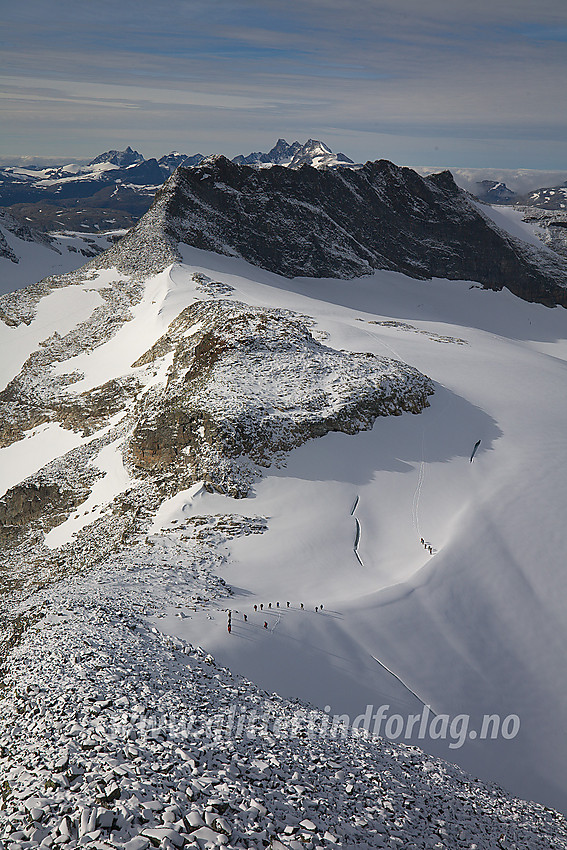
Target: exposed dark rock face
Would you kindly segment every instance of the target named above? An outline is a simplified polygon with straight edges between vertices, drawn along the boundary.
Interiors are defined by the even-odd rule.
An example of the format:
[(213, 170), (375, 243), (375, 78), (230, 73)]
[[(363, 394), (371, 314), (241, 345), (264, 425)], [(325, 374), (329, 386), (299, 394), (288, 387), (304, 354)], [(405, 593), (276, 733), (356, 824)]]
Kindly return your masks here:
[(61, 491), (55, 483), (39, 484), (35, 482), (24, 482), (11, 489), (0, 501), (0, 545), (14, 542), (30, 524), (40, 519), (44, 529), (48, 530), (63, 520), (74, 503), (70, 493)]
[(517, 193), (509, 189), (503, 182), (494, 180), (483, 180), (476, 183), (476, 187), (474, 193), (477, 198), (485, 203), (494, 204), (513, 204), (517, 201), (518, 197)]
[(276, 166), (262, 170), (236, 165), (223, 157), (214, 157), (191, 169), (179, 168), (157, 195), (153, 207), (110, 255), (108, 260), (124, 268), (143, 252), (173, 258), (179, 241), (206, 250), (239, 256), (253, 264), (284, 276), (353, 277), (368, 274), (377, 269), (389, 269), (422, 279), (436, 277), (476, 281), (497, 291), (505, 287), (525, 300), (567, 306), (567, 264), (564, 259), (515, 239), (496, 227), (455, 184), (449, 171), (423, 178), (411, 169), (398, 167), (387, 161), (368, 162), (360, 169), (342, 168), (318, 170), (307, 166), (294, 170)]
[(0, 257), (7, 259), (14, 263), (18, 263), (19, 259), (10, 247), (1, 229), (0, 231)]
[(516, 208), (521, 212), (524, 221), (537, 226), (539, 238), (555, 252), (567, 257), (567, 210), (542, 209), (534, 206), (517, 206)]

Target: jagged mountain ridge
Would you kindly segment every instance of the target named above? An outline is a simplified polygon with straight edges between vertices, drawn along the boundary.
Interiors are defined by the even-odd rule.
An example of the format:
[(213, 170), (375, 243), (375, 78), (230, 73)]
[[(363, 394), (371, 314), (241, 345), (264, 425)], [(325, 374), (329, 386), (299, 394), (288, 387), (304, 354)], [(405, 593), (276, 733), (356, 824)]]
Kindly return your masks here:
[(109, 255), (108, 261), (127, 268), (129, 262), (171, 262), (180, 242), (207, 250), (242, 257), (251, 263), (284, 276), (353, 277), (368, 274), (374, 269), (389, 269), (423, 279), (434, 277), (471, 280), (498, 291), (504, 287), (525, 300), (567, 305), (567, 263), (558, 255), (517, 240), (497, 228), (454, 182), (449, 172), (422, 178), (417, 173), (384, 160), (366, 164), (360, 169), (343, 168), (318, 170), (308, 167), (293, 170), (276, 166), (262, 170), (236, 165), (223, 157), (213, 157), (192, 169), (178, 169), (157, 195), (151, 210)]
[(329, 147), (319, 140), (309, 139), (302, 146), (297, 140), (289, 145), (285, 139), (280, 138), (271, 150), (266, 153), (262, 152), (253, 152), (246, 156), (242, 155), (235, 156), (231, 161), (238, 165), (250, 165), (256, 167), (268, 167), (274, 165), (280, 165), (292, 168), (297, 168), (307, 164), (317, 168), (326, 167), (336, 167), (340, 165), (350, 165), (357, 168), (361, 166), (342, 153), (334, 154)]
[(102, 153), (89, 162), (89, 166), (93, 166), (102, 163), (110, 163), (120, 167), (127, 167), (134, 164), (138, 164), (144, 161), (144, 157), (139, 152), (134, 150), (129, 146), (124, 150), (110, 150)]
[(231, 160), (236, 164), (243, 165), (272, 164), (286, 164), (291, 162), (297, 151), (301, 149), (300, 143), (297, 140), (290, 144), (283, 138), (279, 138), (275, 145), (267, 153), (259, 151), (253, 152), (247, 155), (238, 155)]
[(482, 201), (489, 204), (521, 206), (547, 210), (567, 210), (567, 183), (563, 183), (557, 186), (539, 188), (524, 194), (509, 189), (504, 182), (492, 180), (483, 180), (476, 183), (474, 194)]
[[(13, 215), (44, 230), (107, 230), (119, 227), (130, 227), (149, 209), (157, 189), (179, 166), (192, 167), (199, 165), (205, 158), (201, 153), (190, 155), (174, 151), (157, 159), (147, 159), (129, 146), (124, 151), (110, 150), (100, 154), (84, 167), (70, 165), (40, 169), (8, 167), (0, 170), (0, 205), (8, 208)], [(307, 163), (317, 167), (334, 167), (339, 164), (355, 164), (343, 154), (334, 154), (322, 142), (310, 139), (302, 146), (298, 141), (289, 145), (284, 139), (280, 139), (268, 153), (257, 152), (235, 158), (235, 162), (261, 167), (279, 164), (294, 167)]]
[[(200, 153), (189, 155), (175, 150), (158, 158), (145, 160), (142, 154), (128, 146), (123, 151), (110, 150), (100, 154), (85, 166), (66, 165), (62, 167), (34, 168), (7, 167), (0, 170), (0, 205), (22, 220), (44, 230), (105, 230), (133, 226), (149, 208), (157, 189), (179, 166), (196, 167), (207, 157)], [(280, 138), (268, 152), (257, 151), (234, 157), (233, 163), (265, 169), (277, 164), (294, 169), (306, 164), (319, 168), (334, 168), (345, 166), (356, 169), (363, 167), (342, 153), (334, 154), (327, 145), (317, 139), (309, 139), (303, 145), (297, 141), (290, 143)], [(511, 191), (502, 181), (485, 180), (466, 187), (484, 202), (496, 204), (515, 204), (552, 210), (563, 210), (566, 202), (564, 185), (523, 194)]]

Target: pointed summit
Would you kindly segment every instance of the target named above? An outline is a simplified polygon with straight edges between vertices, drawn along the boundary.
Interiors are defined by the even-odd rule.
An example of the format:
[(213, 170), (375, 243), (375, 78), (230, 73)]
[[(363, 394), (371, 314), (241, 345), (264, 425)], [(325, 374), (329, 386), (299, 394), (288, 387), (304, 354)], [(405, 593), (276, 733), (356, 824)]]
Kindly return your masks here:
[(327, 167), (335, 167), (338, 165), (347, 165), (355, 163), (343, 154), (334, 154), (329, 147), (319, 140), (309, 139), (296, 153), (290, 164), (290, 168), (297, 168), (303, 165), (309, 165), (316, 168)]
[(121, 151), (117, 150), (109, 150), (99, 155), (89, 163), (89, 166), (105, 163), (109, 163), (121, 167), (126, 167), (134, 164), (138, 164), (144, 162), (144, 157), (138, 152), (127, 146), (127, 148)]
[(340, 165), (360, 167), (344, 154), (334, 154), (328, 146), (319, 140), (310, 138), (303, 146), (297, 140), (289, 145), (284, 138), (280, 138), (268, 153), (260, 152), (253, 152), (246, 156), (240, 155), (231, 160), (237, 165), (250, 165), (258, 168), (274, 165), (280, 165), (293, 168), (297, 168), (305, 164), (318, 168), (325, 167), (336, 167)]

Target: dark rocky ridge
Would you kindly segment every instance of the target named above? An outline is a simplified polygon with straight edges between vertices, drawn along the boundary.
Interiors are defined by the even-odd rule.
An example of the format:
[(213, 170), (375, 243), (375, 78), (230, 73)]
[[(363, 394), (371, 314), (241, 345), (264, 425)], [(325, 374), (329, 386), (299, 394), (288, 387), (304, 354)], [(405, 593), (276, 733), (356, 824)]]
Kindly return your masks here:
[(303, 276), (350, 278), (371, 273), (375, 269), (394, 270), (418, 279), (440, 278), (472, 280), (496, 291), (505, 287), (524, 300), (567, 307), (567, 262), (553, 253), (517, 240), (495, 226), (455, 183), (449, 171), (423, 178), (414, 171), (383, 160), (367, 163), (360, 169), (340, 168), (320, 170), (307, 166), (294, 170), (276, 166), (260, 170), (235, 164), (220, 156), (207, 159), (198, 168), (179, 168), (158, 193), (151, 209), (104, 261), (125, 268), (142, 252), (173, 258), (179, 242), (212, 251), (241, 257), (253, 264), (286, 277)]

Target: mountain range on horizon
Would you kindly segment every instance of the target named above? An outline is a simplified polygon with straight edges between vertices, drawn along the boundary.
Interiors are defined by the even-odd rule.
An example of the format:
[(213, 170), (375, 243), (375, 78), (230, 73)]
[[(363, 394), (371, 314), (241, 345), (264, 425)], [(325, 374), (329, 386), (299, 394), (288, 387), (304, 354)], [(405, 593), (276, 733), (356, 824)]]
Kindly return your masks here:
[[(158, 158), (145, 159), (141, 153), (128, 146), (123, 150), (109, 150), (96, 156), (85, 166), (70, 165), (43, 168), (6, 166), (0, 170), (0, 208), (41, 230), (97, 231), (131, 227), (149, 207), (157, 190), (179, 165), (194, 167), (207, 157), (201, 153), (188, 155), (175, 150)], [(512, 191), (499, 179), (476, 179), (470, 169), (453, 169), (452, 173), (457, 183), (486, 203), (517, 205), (560, 213), (567, 210), (567, 182), (548, 188), (537, 188), (528, 192)], [(317, 168), (362, 167), (362, 163), (355, 163), (342, 153), (335, 154), (322, 142), (312, 139), (303, 144), (296, 141), (290, 144), (281, 137), (268, 152), (258, 151), (234, 157), (232, 162), (256, 168), (266, 168), (277, 165), (295, 169), (305, 164)]]

